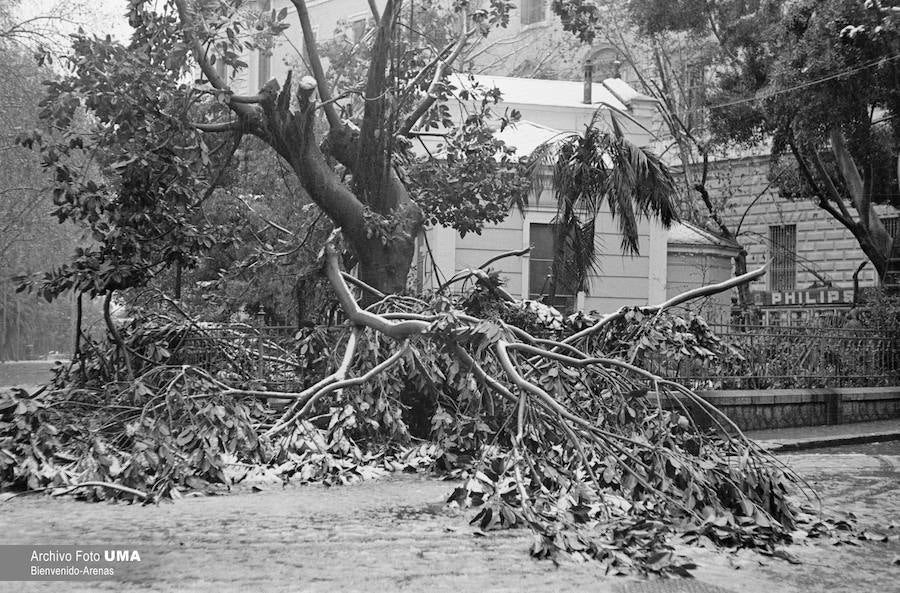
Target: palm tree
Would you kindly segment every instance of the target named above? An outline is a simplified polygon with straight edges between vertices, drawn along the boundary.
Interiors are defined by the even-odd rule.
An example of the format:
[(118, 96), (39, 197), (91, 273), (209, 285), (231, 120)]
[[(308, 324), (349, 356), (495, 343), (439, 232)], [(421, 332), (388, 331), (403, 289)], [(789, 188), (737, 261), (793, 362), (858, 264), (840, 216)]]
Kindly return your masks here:
[(676, 190), (675, 182), (666, 167), (655, 154), (628, 141), (615, 115), (611, 113), (611, 132), (603, 131), (598, 125), (601, 113), (598, 109), (582, 134), (572, 133), (561, 134), (542, 144), (533, 151), (529, 162), (533, 183), (540, 188), (547, 166), (552, 170), (551, 182), (558, 209), (553, 220), (554, 253), (549, 290), (551, 299), (562, 288), (569, 294), (588, 289), (588, 274), (599, 267), (595, 237), (596, 220), (605, 202), (618, 225), (622, 238), (622, 252), (637, 254), (639, 250), (637, 219), (641, 216), (657, 218), (666, 228), (677, 219), (673, 200)]

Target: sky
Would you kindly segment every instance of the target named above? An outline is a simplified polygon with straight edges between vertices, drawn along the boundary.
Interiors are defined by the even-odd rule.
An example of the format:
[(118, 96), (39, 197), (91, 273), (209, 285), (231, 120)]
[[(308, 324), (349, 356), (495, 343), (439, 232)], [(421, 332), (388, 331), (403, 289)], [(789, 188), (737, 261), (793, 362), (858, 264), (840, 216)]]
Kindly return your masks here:
[(63, 19), (52, 20), (53, 33), (63, 38), (81, 27), (87, 32), (98, 35), (108, 34), (125, 43), (131, 31), (126, 18), (127, 0), (20, 0), (17, 12), (21, 20), (51, 14), (63, 15)]

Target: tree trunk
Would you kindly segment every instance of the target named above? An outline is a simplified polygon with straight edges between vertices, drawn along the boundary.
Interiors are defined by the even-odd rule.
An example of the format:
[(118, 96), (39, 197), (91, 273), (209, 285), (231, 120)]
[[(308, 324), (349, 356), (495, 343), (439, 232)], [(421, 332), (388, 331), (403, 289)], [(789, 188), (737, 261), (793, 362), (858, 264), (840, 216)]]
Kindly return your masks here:
[[(740, 313), (741, 325), (757, 325), (759, 322), (754, 310), (751, 309), (752, 298), (749, 283), (742, 283), (737, 287), (738, 291), (738, 305)], [(734, 271), (734, 276), (738, 277), (747, 273), (747, 251), (742, 247), (735, 258)]]
[[(364, 252), (358, 251), (359, 263), (359, 279), (387, 294), (402, 292), (405, 288), (414, 253), (415, 243), (414, 238), (410, 240), (397, 240), (383, 247), (379, 242), (370, 242), (372, 248)], [(364, 296), (364, 301), (368, 300)]]
[(863, 251), (875, 266), (879, 279), (886, 273), (892, 245), (892, 238), (872, 206), (871, 199), (871, 178), (864, 179), (847, 147), (842, 132), (836, 128), (832, 128), (830, 135), (832, 143), (832, 149), (846, 186), (858, 215), (858, 220), (849, 225), (844, 223), (857, 239)]
[[(290, 111), (288, 99), (292, 85), (289, 77), (280, 93), (274, 80), (263, 89), (264, 98), (261, 104), (265, 117), (264, 125), (251, 129), (253, 133), (265, 141), (285, 159), (297, 175), (308, 195), (342, 231), (343, 236), (360, 263), (360, 278), (383, 293), (395, 293), (403, 290), (412, 262), (417, 234), (424, 224), (421, 209), (411, 200), (405, 187), (394, 171), (389, 170), (381, 191), (371, 205), (361, 199), (332, 170), (316, 143), (313, 130), (314, 108), (307, 102), (312, 89), (299, 89), (300, 112)], [(353, 173), (356, 164), (355, 139), (358, 135), (344, 127), (331, 130), (326, 141), (329, 153)], [(373, 213), (385, 218), (386, 229), (375, 228), (371, 221)]]

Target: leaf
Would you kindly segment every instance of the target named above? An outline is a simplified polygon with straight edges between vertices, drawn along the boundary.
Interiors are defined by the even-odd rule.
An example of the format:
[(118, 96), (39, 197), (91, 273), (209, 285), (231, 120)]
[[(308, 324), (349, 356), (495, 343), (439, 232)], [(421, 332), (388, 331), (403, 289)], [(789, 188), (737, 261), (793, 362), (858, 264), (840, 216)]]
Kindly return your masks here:
[(795, 555), (784, 548), (779, 547), (774, 550), (771, 555), (775, 557), (783, 559), (792, 564), (801, 564), (801, 560)]

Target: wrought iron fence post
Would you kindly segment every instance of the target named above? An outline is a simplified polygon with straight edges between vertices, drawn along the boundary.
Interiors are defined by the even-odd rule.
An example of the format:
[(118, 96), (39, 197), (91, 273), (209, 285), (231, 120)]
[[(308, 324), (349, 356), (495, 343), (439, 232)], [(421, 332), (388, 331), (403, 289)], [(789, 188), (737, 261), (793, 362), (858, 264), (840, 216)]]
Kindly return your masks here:
[(265, 311), (261, 303), (256, 315), (257, 319), (258, 340), (257, 344), (258, 354), (258, 360), (257, 379), (262, 381), (264, 376), (264, 340), (263, 331), (265, 320)]

